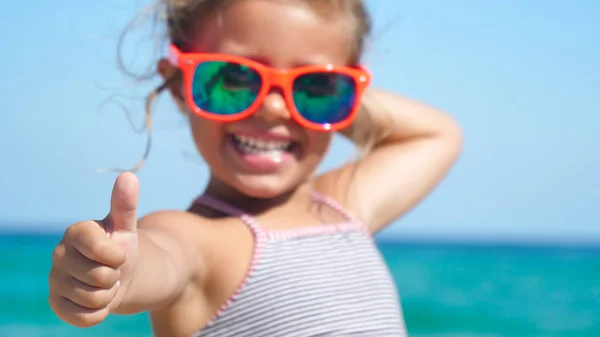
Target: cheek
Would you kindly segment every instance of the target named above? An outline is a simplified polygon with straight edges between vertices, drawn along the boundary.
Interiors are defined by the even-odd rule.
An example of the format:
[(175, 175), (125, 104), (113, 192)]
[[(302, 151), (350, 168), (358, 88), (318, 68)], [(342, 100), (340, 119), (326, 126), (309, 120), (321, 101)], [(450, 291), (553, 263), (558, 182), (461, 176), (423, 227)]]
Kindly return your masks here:
[(210, 121), (193, 115), (190, 120), (191, 131), (196, 145), (199, 151), (206, 161), (212, 162), (219, 152), (224, 138), (224, 127), (222, 123)]
[(306, 134), (307, 140), (306, 155), (308, 160), (315, 161), (321, 161), (328, 151), (332, 141), (333, 133), (325, 132), (307, 131)]

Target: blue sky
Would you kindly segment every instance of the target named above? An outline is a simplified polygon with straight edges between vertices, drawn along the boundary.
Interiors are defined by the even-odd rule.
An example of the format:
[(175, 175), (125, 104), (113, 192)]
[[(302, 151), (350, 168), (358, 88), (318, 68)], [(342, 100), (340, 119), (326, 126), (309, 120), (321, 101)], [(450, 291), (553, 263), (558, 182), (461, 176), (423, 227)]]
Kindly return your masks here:
[[(470, 239), (600, 241), (600, 151), (600, 44), (600, 3), (592, 0), (566, 1), (389, 1), (370, 1), (377, 29), (366, 59), (375, 75), (375, 85), (416, 98), (448, 111), (458, 119), (465, 132), (466, 144), (462, 159), (441, 186), (422, 204), (383, 233), (389, 237)], [(107, 212), (114, 174), (94, 174), (97, 168), (112, 167), (126, 168), (134, 164), (143, 151), (145, 137), (132, 131), (123, 111), (115, 105), (99, 106), (117, 89), (129, 97), (121, 102), (129, 108), (137, 127), (141, 126), (144, 95), (159, 79), (137, 84), (122, 76), (116, 64), (116, 40), (126, 21), (144, 7), (145, 1), (24, 1), (8, 0), (0, 14), (0, 28), (3, 33), (0, 57), (2, 122), (0, 136), (0, 228), (28, 230), (60, 231), (74, 220), (102, 218)], [(185, 123), (166, 96), (159, 99), (155, 115), (157, 131), (151, 158), (139, 175), (142, 188), (141, 214), (164, 208), (183, 208), (204, 187), (207, 169), (195, 153)], [(149, 66), (155, 41), (147, 24), (128, 41), (126, 53), (137, 70)], [(322, 170), (343, 163), (352, 153), (352, 146), (338, 138)]]

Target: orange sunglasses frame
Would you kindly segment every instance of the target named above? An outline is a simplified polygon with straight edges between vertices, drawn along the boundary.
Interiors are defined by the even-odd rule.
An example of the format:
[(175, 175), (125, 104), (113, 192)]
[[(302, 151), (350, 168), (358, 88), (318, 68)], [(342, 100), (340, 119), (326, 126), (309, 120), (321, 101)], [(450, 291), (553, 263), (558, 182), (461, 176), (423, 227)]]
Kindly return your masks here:
[[(296, 122), (307, 128), (318, 131), (336, 131), (347, 127), (353, 122), (360, 107), (359, 101), (372, 80), (372, 74), (363, 67), (355, 67), (328, 65), (314, 65), (288, 69), (276, 69), (246, 58), (228, 54), (206, 53), (183, 53), (175, 45), (170, 44), (168, 60), (172, 65), (177, 67), (182, 71), (184, 80), (186, 103), (193, 112), (199, 116), (211, 120), (223, 122), (232, 122), (246, 118), (256, 112), (274, 85), (281, 88), (291, 116)], [(202, 110), (195, 103), (193, 99), (192, 87), (193, 77), (198, 64), (208, 61), (220, 61), (231, 62), (248, 66), (257, 71), (261, 76), (263, 83), (255, 101), (245, 110), (233, 115), (221, 115)], [(323, 124), (312, 122), (303, 117), (296, 107), (292, 93), (294, 80), (301, 75), (316, 72), (328, 72), (346, 75), (354, 80), (356, 89), (354, 106), (348, 116), (344, 120), (331, 124), (327, 123)]]

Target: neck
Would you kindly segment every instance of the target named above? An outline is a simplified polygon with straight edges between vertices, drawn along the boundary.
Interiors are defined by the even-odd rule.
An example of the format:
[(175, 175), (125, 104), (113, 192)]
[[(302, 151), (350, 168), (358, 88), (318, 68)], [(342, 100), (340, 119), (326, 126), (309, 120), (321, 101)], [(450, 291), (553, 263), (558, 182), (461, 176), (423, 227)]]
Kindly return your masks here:
[(204, 192), (204, 194), (212, 197), (251, 214), (259, 214), (271, 209), (279, 207), (295, 199), (306, 198), (307, 195), (310, 195), (310, 183), (305, 183), (285, 193), (272, 198), (258, 198), (246, 195), (233, 187), (221, 181), (213, 175), (211, 178)]

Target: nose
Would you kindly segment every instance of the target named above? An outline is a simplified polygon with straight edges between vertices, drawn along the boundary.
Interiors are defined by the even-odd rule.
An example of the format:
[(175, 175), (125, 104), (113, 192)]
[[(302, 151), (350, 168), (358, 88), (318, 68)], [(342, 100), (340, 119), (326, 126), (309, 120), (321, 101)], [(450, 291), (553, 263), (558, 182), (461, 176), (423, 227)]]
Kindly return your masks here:
[(266, 120), (270, 121), (274, 121), (278, 119), (290, 119), (290, 113), (289, 113), (285, 99), (282, 93), (277, 90), (273, 90), (266, 96), (264, 100), (262, 105), (255, 114), (255, 116), (260, 117)]

